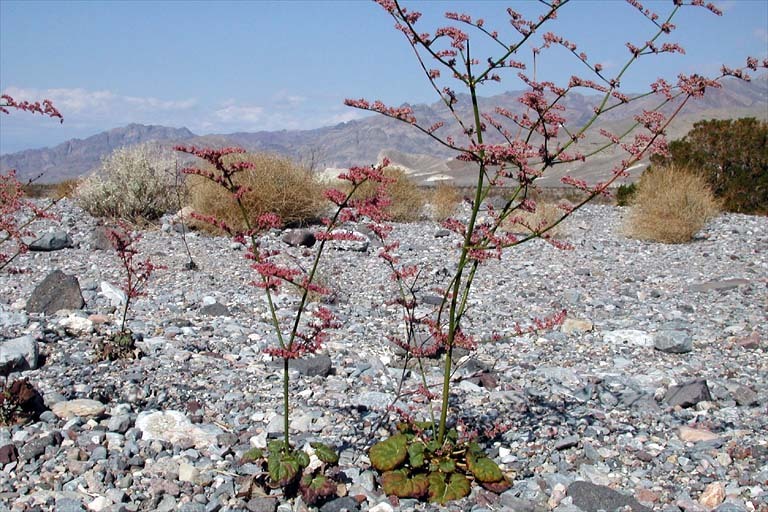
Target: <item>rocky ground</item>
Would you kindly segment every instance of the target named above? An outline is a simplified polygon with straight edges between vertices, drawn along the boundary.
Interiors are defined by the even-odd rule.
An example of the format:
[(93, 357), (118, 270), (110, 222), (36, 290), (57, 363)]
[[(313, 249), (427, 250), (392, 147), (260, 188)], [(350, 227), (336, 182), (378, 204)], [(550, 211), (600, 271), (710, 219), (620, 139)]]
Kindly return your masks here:
[[(514, 485), (500, 496), (479, 489), (444, 509), (580, 512), (626, 508), (633, 510), (747, 512), (768, 511), (768, 218), (721, 214), (689, 245), (667, 245), (626, 239), (620, 228), (626, 209), (591, 205), (567, 221), (564, 237), (575, 249), (563, 252), (540, 240), (524, 245), (483, 266), (470, 309), (471, 331), (486, 340), (495, 332), (505, 340), (464, 357), (455, 377), (452, 414), (477, 431), (504, 425), (486, 447)], [(240, 247), (227, 239), (194, 234), (187, 238), (198, 271), (182, 270), (187, 260), (180, 236), (170, 223), (145, 232), (139, 247), (162, 266), (132, 310), (129, 326), (141, 336), (142, 359), (95, 363), (97, 341), (116, 328), (119, 297), (112, 288), (123, 281), (115, 253), (102, 248), (97, 222), (67, 201), (56, 206), (61, 223), (37, 226), (40, 231), (64, 230), (73, 247), (24, 254), (13, 263), (25, 272), (0, 274), (0, 360), (23, 357), (33, 369), (11, 374), (11, 381), (25, 376), (41, 393), (48, 408), (35, 423), (0, 428), (0, 510), (299, 511), (307, 508), (300, 499), (246, 496), (244, 491), (258, 467), (240, 461), (241, 454), (282, 432), (278, 366), (261, 351), (274, 340), (266, 319), (267, 309)], [(298, 447), (318, 439), (341, 450), (342, 496), (319, 510), (434, 510), (438, 507), (409, 500), (392, 501), (380, 492), (365, 452), (393, 423), (385, 417), (403, 374), (401, 358), (386, 338), (400, 327), (391, 282), (373, 246), (364, 251), (330, 250), (321, 266), (321, 281), (335, 289), (331, 308), (344, 324), (332, 333), (324, 355), (293, 368), (291, 434)], [(404, 258), (423, 266), (425, 304), (431, 302), (430, 290), (450, 272), (456, 241), (431, 222), (396, 226)], [(55, 269), (78, 280), (85, 307), (38, 314), (48, 300), (37, 287)], [(514, 337), (515, 326), (566, 308), (567, 320), (559, 330)], [(264, 241), (308, 262), (304, 249), (287, 247), (276, 232)], [(279, 316), (290, 318), (296, 296), (287, 293), (278, 300)], [(66, 277), (49, 283), (55, 298), (65, 300)], [(428, 365), (427, 382), (440, 380), (437, 367)], [(417, 384), (417, 372), (405, 372), (405, 387)], [(398, 405), (411, 406), (406, 395)]]

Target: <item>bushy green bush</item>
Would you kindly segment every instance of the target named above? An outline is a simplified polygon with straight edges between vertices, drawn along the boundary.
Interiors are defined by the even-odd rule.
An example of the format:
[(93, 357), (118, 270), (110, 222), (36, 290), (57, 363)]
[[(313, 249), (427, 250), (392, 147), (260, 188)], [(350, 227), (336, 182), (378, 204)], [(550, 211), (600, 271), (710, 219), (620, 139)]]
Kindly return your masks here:
[(683, 139), (671, 142), (669, 146), (671, 158), (655, 157), (651, 159), (654, 164), (673, 164), (679, 167), (685, 167), (704, 177), (711, 187), (716, 197), (722, 199), (724, 210), (743, 213), (768, 213), (768, 123), (754, 118), (743, 118), (734, 120), (711, 120), (697, 122)]
[(719, 204), (706, 181), (701, 175), (685, 169), (670, 167), (655, 167), (644, 172), (639, 182), (635, 196), (631, 203), (632, 209), (625, 225), (626, 234), (632, 238), (667, 243), (682, 243), (690, 241), (705, 224), (719, 212)]
[(629, 184), (623, 184), (619, 186), (615, 194), (616, 202), (618, 206), (628, 206), (633, 199), (637, 190), (637, 186), (634, 182)]
[(117, 149), (102, 160), (101, 167), (78, 186), (74, 194), (77, 201), (83, 208), (94, 216), (122, 219), (132, 222), (153, 221), (177, 207), (176, 186), (176, 161), (171, 153), (150, 145), (139, 145)]

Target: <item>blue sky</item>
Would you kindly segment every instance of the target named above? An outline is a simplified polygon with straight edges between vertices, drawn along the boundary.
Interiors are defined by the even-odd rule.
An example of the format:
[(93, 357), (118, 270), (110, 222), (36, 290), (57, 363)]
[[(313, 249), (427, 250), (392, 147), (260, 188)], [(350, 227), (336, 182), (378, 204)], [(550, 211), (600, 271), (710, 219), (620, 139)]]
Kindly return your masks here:
[[(0, 90), (19, 99), (52, 99), (65, 116), (65, 124), (25, 114), (0, 115), (0, 153), (53, 145), (74, 137), (82, 138), (133, 122), (188, 128), (198, 134), (287, 129), (308, 129), (348, 121), (365, 114), (342, 105), (345, 97), (379, 99), (391, 104), (432, 102), (436, 99), (402, 35), (392, 29), (392, 21), (379, 6), (364, 0), (331, 1), (319, 0), (214, 2), (168, 1), (68, 1), (0, 0)], [(721, 0), (713, 2), (725, 12), (720, 18), (701, 8), (684, 8), (674, 20), (678, 28), (665, 41), (681, 43), (687, 54), (641, 60), (622, 81), (623, 92), (641, 91), (659, 76), (672, 79), (680, 72), (716, 73), (722, 63), (740, 67), (747, 56), (768, 57), (768, 2), (761, 0)], [(596, 62), (603, 63), (608, 73), (617, 71), (629, 55), (624, 42), (642, 43), (652, 35), (653, 26), (622, 0), (573, 0), (549, 29), (577, 43)], [(486, 26), (512, 36), (505, 11), (507, 5), (528, 14), (541, 12), (539, 4), (530, 0), (404, 1), (405, 5), (425, 14), (420, 24), (426, 31), (447, 23), (442, 16), (445, 11), (465, 12), (486, 20)], [(584, 70), (561, 50), (544, 53), (538, 64), (539, 77), (561, 82)], [(520, 80), (508, 73), (501, 84), (485, 89), (484, 96), (523, 88)], [(661, 13), (668, 12), (673, 1), (645, 0), (646, 6)], [(530, 44), (517, 59), (530, 61)], [(473, 47), (480, 52), (488, 48), (480, 44)]]

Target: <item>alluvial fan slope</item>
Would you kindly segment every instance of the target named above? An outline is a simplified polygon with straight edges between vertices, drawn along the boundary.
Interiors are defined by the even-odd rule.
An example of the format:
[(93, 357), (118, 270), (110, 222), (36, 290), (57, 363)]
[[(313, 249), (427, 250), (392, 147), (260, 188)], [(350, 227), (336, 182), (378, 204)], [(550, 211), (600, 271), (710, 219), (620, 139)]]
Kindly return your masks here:
[[(551, 510), (572, 512), (615, 509), (685, 511), (765, 511), (768, 503), (768, 218), (728, 214), (717, 217), (691, 244), (667, 245), (627, 239), (620, 228), (626, 209), (590, 205), (566, 222), (564, 237), (575, 248), (565, 252), (537, 239), (481, 266), (465, 328), (483, 341), (500, 334), (501, 343), (482, 343), (476, 353), (462, 356), (450, 406), (464, 429), (478, 431), (489, 452), (514, 483), (500, 496), (476, 488), (469, 497), (446, 507), (450, 510)], [(162, 229), (146, 230), (139, 245), (143, 254), (168, 268), (158, 271), (130, 315), (129, 328), (143, 336), (141, 359), (94, 363), (96, 342), (117, 327), (114, 289), (123, 280), (115, 253), (98, 248), (97, 222), (68, 201), (57, 204), (60, 223), (49, 228), (67, 232), (73, 247), (21, 255), (14, 263), (24, 273), (0, 273), (0, 349), (5, 353), (25, 347), (39, 352), (36, 368), (11, 374), (11, 380), (25, 376), (42, 394), (48, 408), (35, 423), (0, 428), (0, 510), (306, 510), (302, 500), (248, 496), (243, 492), (257, 467), (239, 462), (243, 452), (281, 434), (282, 424), (278, 367), (262, 350), (275, 341), (267, 321), (267, 308), (241, 247), (227, 239), (192, 234), (187, 237), (198, 271), (182, 270), (187, 260), (180, 237), (168, 218)], [(293, 366), (291, 435), (298, 446), (318, 439), (340, 449), (346, 496), (325, 504), (320, 510), (437, 510), (435, 506), (409, 500), (391, 501), (380, 492), (365, 452), (394, 422), (385, 416), (402, 379), (406, 390), (421, 382), (415, 369), (402, 370), (403, 358), (388, 340), (402, 329), (392, 283), (373, 243), (365, 250), (330, 250), (321, 264), (320, 281), (333, 289), (331, 308), (343, 323), (331, 335), (323, 356)], [(426, 312), (451, 271), (457, 240), (432, 222), (395, 226), (403, 260), (422, 265), (423, 286), (418, 291)], [(34, 289), (55, 269), (78, 278), (85, 309), (42, 314), (25, 311)], [(515, 337), (515, 327), (566, 308), (566, 322), (556, 330)], [(264, 237), (261, 243), (286, 251), (302, 264), (309, 261), (307, 250), (288, 247), (276, 231)], [(297, 296), (287, 293), (278, 298), (278, 316), (290, 319)], [(405, 393), (395, 405), (426, 416), (426, 406)], [(437, 365), (428, 361), (426, 380), (432, 386), (441, 380)], [(496, 428), (490, 441), (482, 435)]]

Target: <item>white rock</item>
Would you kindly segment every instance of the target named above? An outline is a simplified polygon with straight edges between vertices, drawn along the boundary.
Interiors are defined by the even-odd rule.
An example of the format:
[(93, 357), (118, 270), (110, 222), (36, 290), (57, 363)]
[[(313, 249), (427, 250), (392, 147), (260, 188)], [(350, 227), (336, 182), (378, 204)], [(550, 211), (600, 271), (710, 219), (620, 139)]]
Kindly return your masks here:
[(180, 463), (178, 473), (178, 478), (180, 482), (186, 482), (195, 483), (199, 477), (200, 472), (194, 465), (187, 463)]
[(101, 285), (101, 294), (107, 298), (110, 302), (113, 307), (118, 307), (126, 303), (126, 296), (124, 292), (120, 289), (109, 283), (105, 281), (102, 281), (100, 287)]
[(390, 504), (385, 502), (382, 502), (369, 509), (369, 512), (393, 512), (393, 508)]
[(86, 418), (91, 417), (96, 417), (104, 414), (106, 407), (102, 403), (95, 400), (87, 399), (74, 399), (55, 403), (50, 410), (58, 417), (64, 419), (70, 419), (76, 417)]
[(28, 335), (0, 342), (0, 367), (13, 360), (17, 366), (22, 368), (26, 365), (30, 369), (37, 369), (39, 351), (37, 342), (31, 335)]
[(170, 410), (157, 412), (143, 412), (138, 415), (134, 426), (143, 432), (142, 438), (146, 440), (158, 440), (176, 443), (185, 440), (191, 440), (197, 448), (202, 448), (216, 444), (216, 437), (224, 432), (214, 425), (193, 425), (183, 412)]
[(629, 329), (622, 329), (620, 330), (609, 331), (604, 334), (603, 339), (604, 343), (619, 345), (630, 345), (646, 347), (654, 347), (654, 340), (653, 336), (644, 331)]
[(60, 319), (58, 323), (68, 334), (76, 336), (90, 334), (93, 330), (93, 322), (87, 318), (76, 315), (71, 315), (67, 317)]
[(96, 512), (100, 512), (104, 510), (113, 505), (113, 501), (108, 498), (103, 496), (99, 496), (89, 503), (87, 507), (90, 511)]

